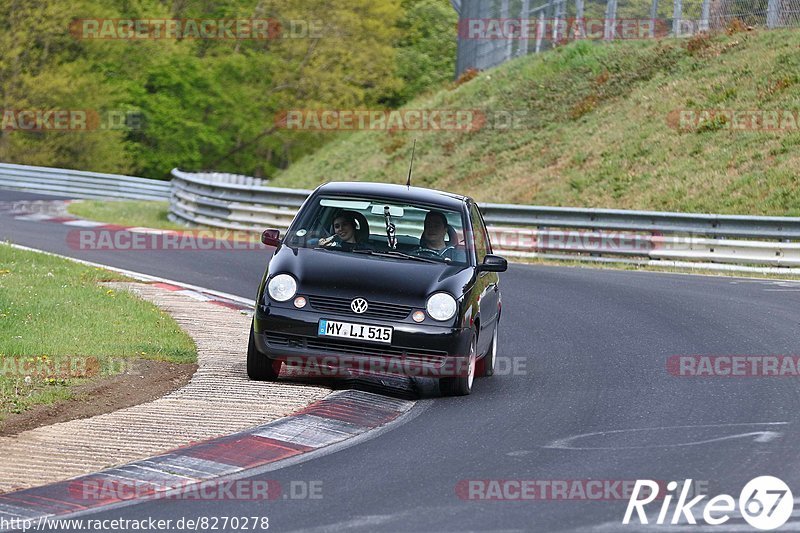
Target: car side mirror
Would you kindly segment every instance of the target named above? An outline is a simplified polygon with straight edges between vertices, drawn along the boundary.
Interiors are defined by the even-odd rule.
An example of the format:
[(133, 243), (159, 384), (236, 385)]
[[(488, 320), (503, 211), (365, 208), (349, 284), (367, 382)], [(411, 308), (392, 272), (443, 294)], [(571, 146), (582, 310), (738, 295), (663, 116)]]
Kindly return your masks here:
[(497, 272), (505, 272), (508, 267), (507, 260), (500, 256), (491, 254), (487, 254), (484, 259), (483, 263), (478, 266), (478, 271)]
[(261, 238), (262, 243), (268, 246), (277, 247), (281, 244), (280, 235), (280, 231), (277, 229), (267, 229), (262, 233)]

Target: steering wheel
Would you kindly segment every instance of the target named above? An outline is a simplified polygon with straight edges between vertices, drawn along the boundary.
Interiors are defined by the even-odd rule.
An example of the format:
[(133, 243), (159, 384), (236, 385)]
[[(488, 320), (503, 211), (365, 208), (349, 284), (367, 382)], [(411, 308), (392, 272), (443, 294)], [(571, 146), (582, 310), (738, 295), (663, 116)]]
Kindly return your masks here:
[(425, 254), (432, 255), (438, 257), (443, 257), (445, 253), (446, 253), (450, 250), (455, 250), (455, 246), (448, 246), (442, 250), (438, 250), (422, 247), (418, 248), (413, 252), (420, 255)]

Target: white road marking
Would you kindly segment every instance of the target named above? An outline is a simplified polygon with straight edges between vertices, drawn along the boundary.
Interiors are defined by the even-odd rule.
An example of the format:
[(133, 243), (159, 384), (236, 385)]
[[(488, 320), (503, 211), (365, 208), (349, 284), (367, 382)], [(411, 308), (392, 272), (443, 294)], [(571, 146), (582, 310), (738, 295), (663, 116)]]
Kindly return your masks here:
[(176, 291), (176, 294), (181, 294), (189, 297), (198, 301), (209, 301), (213, 299), (197, 291), (185, 289), (185, 290)]
[[(770, 442), (781, 436), (780, 432), (764, 430), (729, 435), (689, 442), (666, 444), (653, 444), (641, 446), (576, 446), (571, 443), (577, 440), (597, 436), (603, 436), (624, 433), (639, 433), (647, 431), (664, 431), (680, 429), (719, 428), (731, 428), (747, 426), (766, 426), (787, 425), (787, 422), (772, 422), (770, 423), (741, 423), (672, 426), (624, 429), (593, 432), (575, 435), (567, 438), (555, 440), (548, 444), (541, 447), (546, 448), (581, 450), (630, 449), (665, 448), (699, 445), (748, 437), (755, 437), (754, 442), (763, 443)], [(522, 455), (533, 452), (523, 450), (516, 452), (510, 452), (518, 455)]]
[(767, 431), (761, 432), (761, 436), (755, 438), (753, 442), (765, 443), (770, 442), (780, 437), (783, 434), (779, 432)]
[(741, 280), (737, 281), (731, 281), (730, 284), (749, 283), (757, 283), (761, 285), (773, 286), (782, 288), (763, 288), (762, 290), (766, 292), (800, 292), (800, 282), (789, 280)]
[(762, 289), (766, 292), (800, 292), (800, 289)]
[(76, 220), (66, 221), (62, 223), (65, 225), (81, 227), (95, 227), (109, 225), (106, 223), (101, 222), (80, 219)]
[(55, 215), (50, 214), (33, 213), (35, 214), (21, 215), (13, 217), (17, 220), (30, 221), (43, 221), (55, 218)]
[[(689, 524), (680, 524), (676, 525), (668, 524), (659, 525), (653, 524), (633, 524), (623, 525), (621, 520), (605, 523), (585, 528), (573, 529), (573, 533), (583, 532), (648, 533), (659, 533), (668, 532), (691, 533), (695, 532), (704, 533), (739, 532), (746, 532), (753, 533), (759, 531), (747, 523), (739, 524), (731, 524), (730, 522), (717, 526), (713, 526), (701, 523), (695, 525)], [(800, 532), (800, 522), (787, 522), (778, 531), (785, 531)]]
[(142, 227), (132, 227), (127, 229), (127, 231), (134, 233), (156, 234), (158, 235), (179, 233), (171, 230), (166, 230), (150, 228)]
[(786, 286), (791, 286), (800, 284), (800, 281), (792, 280), (777, 280), (761, 279), (751, 278), (749, 279), (745, 278), (735, 281), (731, 281), (730, 284), (747, 283), (754, 283), (771, 285)]

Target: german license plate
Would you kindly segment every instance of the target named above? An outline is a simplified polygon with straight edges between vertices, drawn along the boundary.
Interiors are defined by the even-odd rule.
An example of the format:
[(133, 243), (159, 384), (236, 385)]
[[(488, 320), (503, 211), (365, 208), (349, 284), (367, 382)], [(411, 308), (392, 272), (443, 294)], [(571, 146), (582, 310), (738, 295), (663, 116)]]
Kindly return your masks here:
[(319, 321), (318, 336), (338, 337), (343, 338), (357, 340), (390, 344), (392, 337), (393, 328), (389, 327), (359, 324), (322, 319)]

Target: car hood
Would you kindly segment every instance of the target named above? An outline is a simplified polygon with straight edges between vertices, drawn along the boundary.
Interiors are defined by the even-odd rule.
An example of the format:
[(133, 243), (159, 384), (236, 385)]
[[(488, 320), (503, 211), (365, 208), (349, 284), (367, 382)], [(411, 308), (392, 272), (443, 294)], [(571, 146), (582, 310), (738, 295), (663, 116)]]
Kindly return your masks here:
[(360, 296), (373, 301), (386, 301), (415, 306), (423, 305), (428, 296), (433, 292), (446, 291), (459, 298), (473, 277), (473, 268), (466, 266), (452, 266), (444, 264), (363, 255), (346, 252), (299, 248), (280, 247), (269, 264), (269, 276), (284, 273), (292, 274), (298, 281), (298, 294), (334, 296), (352, 298)]

